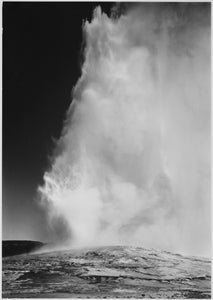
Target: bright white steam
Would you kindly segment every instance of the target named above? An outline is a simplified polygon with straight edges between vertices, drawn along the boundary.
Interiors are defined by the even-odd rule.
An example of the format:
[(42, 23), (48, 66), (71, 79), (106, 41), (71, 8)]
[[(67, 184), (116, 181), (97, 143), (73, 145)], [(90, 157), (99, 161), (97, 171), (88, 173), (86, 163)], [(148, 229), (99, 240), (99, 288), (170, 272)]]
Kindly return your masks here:
[(64, 129), (57, 146), (58, 152), (50, 171), (44, 174), (45, 183), (39, 190), (52, 223), (59, 218), (66, 228), (71, 245), (81, 246), (111, 244), (133, 244), (191, 254), (210, 255), (210, 103), (210, 6), (195, 4), (139, 4), (130, 6), (125, 14), (116, 18), (110, 18), (98, 8), (94, 12), (93, 20), (84, 24), (83, 28), (86, 40), (85, 59), (82, 69), (82, 75), (74, 90), (74, 98), (68, 112)]

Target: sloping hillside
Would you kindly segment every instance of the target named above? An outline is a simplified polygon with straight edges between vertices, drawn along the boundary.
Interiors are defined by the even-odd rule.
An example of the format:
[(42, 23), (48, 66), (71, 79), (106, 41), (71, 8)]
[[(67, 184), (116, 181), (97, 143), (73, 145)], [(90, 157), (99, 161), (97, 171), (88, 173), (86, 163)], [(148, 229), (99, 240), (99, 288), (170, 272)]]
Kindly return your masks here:
[(186, 257), (176, 254), (160, 251), (131, 247), (112, 246), (92, 249), (70, 250), (68, 251), (16, 256), (3, 259), (3, 297), (15, 297), (19, 298), (24, 297), (78, 298), (190, 298), (211, 298), (211, 274), (210, 261), (204, 258), (190, 257)]

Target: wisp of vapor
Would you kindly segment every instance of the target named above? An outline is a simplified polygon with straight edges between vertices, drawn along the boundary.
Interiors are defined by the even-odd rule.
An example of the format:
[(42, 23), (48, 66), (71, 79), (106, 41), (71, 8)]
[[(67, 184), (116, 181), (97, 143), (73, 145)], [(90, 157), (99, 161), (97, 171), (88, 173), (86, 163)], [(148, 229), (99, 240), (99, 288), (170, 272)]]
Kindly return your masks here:
[(126, 6), (123, 14), (119, 14), (119, 6), (115, 7), (111, 18), (102, 12), (100, 7), (96, 8), (91, 22), (84, 22), (83, 31), (85, 40), (84, 59), (81, 75), (73, 91), (73, 98), (66, 118), (61, 136), (56, 145), (57, 151), (50, 169), (44, 175), (44, 185), (39, 187), (42, 204), (46, 209), (50, 224), (73, 245), (79, 246), (123, 244), (139, 245), (183, 253), (201, 255), (210, 255), (210, 132), (211, 128), (210, 65), (210, 4), (139, 3)]

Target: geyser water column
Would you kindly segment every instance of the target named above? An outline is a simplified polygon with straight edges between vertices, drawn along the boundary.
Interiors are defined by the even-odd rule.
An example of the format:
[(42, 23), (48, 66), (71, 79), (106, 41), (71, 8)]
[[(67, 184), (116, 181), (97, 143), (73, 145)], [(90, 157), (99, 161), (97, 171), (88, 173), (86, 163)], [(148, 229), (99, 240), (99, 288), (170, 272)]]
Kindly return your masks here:
[(61, 136), (56, 146), (58, 150), (50, 170), (44, 174), (44, 185), (39, 188), (42, 204), (47, 210), (49, 220), (53, 223), (59, 218), (70, 232), (71, 244), (79, 246), (111, 244), (133, 244), (201, 255), (209, 254), (210, 248), (210, 62), (210, 4), (157, 3), (128, 4), (123, 15), (110, 18), (97, 7), (91, 22), (86, 21), (83, 26), (85, 40), (84, 59), (82, 74), (73, 91), (73, 97)]

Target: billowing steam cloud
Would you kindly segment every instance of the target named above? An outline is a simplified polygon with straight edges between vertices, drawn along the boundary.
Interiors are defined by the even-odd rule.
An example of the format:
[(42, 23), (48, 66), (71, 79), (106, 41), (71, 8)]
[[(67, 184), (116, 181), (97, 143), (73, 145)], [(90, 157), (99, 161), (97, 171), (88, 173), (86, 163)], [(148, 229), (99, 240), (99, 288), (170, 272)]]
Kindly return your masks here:
[(124, 14), (119, 16), (119, 5), (114, 10), (111, 18), (101, 12), (100, 7), (96, 8), (91, 23), (85, 21), (83, 28), (85, 39), (85, 56), (81, 77), (74, 88), (73, 97), (62, 134), (57, 146), (57, 152), (50, 170), (44, 174), (44, 185), (39, 188), (43, 204), (47, 209), (50, 222), (60, 224), (60, 234), (71, 240), (71, 245), (133, 244), (191, 254), (206, 255), (210, 253), (210, 109), (210, 4), (157, 4), (145, 3), (126, 6)]

